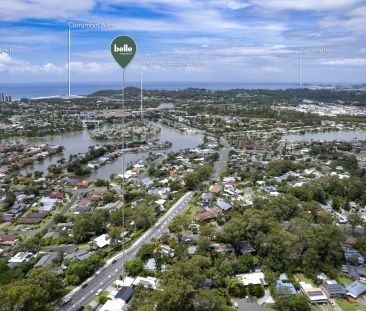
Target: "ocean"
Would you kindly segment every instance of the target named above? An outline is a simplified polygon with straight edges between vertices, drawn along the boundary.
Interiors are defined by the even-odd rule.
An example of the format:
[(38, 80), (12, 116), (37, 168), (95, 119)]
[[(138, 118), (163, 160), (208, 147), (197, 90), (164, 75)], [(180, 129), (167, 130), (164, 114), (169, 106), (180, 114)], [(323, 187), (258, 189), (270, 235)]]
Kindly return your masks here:
[[(190, 87), (199, 88), (204, 88), (217, 90), (220, 89), (225, 90), (238, 88), (255, 89), (276, 89), (299, 88), (299, 85), (294, 83), (251, 83), (229, 82), (147, 82), (144, 82), (144, 89), (165, 89), (169, 90), (178, 89), (182, 89)], [(31, 98), (67, 95), (68, 89), (67, 83), (59, 82), (55, 83), (0, 83), (0, 93), (12, 96), (13, 99), (25, 98)], [(97, 82), (93, 83), (87, 82), (74, 82), (71, 86), (71, 95), (87, 95), (99, 90), (110, 89), (121, 89), (121, 83), (113, 82)], [(139, 87), (141, 82), (137, 81), (135, 82), (126, 82), (126, 87), (130, 86)], [(304, 85), (301, 87), (309, 87), (312, 85)]]

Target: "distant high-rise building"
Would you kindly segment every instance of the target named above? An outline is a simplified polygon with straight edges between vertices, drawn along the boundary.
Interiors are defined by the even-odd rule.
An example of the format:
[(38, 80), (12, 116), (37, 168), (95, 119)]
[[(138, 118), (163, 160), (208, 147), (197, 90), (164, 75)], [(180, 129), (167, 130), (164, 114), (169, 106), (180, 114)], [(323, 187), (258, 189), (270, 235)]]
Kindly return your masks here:
[(12, 102), (12, 97), (9, 95), (5, 95), (4, 93), (0, 93), (0, 103)]
[(20, 98), (20, 100), (22, 103), (26, 103), (30, 104), (31, 102), (32, 101), (28, 98)]

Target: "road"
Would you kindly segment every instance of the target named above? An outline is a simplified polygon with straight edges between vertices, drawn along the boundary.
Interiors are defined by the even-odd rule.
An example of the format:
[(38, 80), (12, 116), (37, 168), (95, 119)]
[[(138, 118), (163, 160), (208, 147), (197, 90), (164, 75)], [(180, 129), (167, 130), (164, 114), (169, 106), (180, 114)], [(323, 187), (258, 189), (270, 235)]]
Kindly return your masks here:
[(211, 180), (219, 180), (219, 179), (224, 167), (226, 157), (229, 150), (229, 145), (226, 139), (222, 138), (221, 137), (220, 141), (223, 145), (223, 147), (220, 151), (219, 154), (219, 158), (217, 162), (215, 164), (214, 172), (211, 178)]
[[(71, 311), (76, 310), (79, 306), (88, 304), (90, 302), (95, 298), (95, 294), (98, 289), (104, 290), (114, 282), (123, 272), (122, 261), (122, 252), (114, 257), (108, 260), (105, 266), (97, 271), (94, 276), (93, 276), (84, 282), (89, 284), (85, 289), (78, 287), (68, 294), (72, 297), (72, 301), (58, 310), (62, 311)], [(178, 202), (174, 204), (168, 212), (163, 216), (159, 220), (154, 226), (147, 231), (129, 248), (125, 250), (125, 261), (130, 260), (135, 257), (136, 254), (142, 245), (150, 242), (152, 238), (158, 239), (167, 228), (173, 218), (184, 211), (193, 196), (194, 192), (187, 192)], [(118, 260), (114, 263), (112, 263), (113, 259)]]
[[(78, 287), (68, 294), (73, 299), (66, 305), (59, 308), (59, 311), (72, 311), (77, 310), (78, 307), (86, 305), (93, 300), (98, 289), (104, 290), (112, 284), (123, 272), (122, 259), (122, 252), (114, 257), (108, 260), (104, 267), (100, 269), (91, 277), (84, 282), (89, 285), (85, 288)], [(168, 227), (173, 218), (182, 213), (186, 208), (195, 192), (194, 190), (186, 193), (178, 202), (174, 204), (166, 214), (151, 228), (147, 231), (129, 248), (125, 250), (125, 261), (133, 259), (140, 248), (143, 245), (150, 242), (152, 238), (158, 239)], [(219, 180), (221, 174), (223, 170), (226, 156), (229, 150), (229, 143), (223, 138), (220, 140), (224, 147), (220, 150), (218, 162), (216, 162), (214, 172), (210, 180)], [(117, 262), (113, 263), (114, 259)]]

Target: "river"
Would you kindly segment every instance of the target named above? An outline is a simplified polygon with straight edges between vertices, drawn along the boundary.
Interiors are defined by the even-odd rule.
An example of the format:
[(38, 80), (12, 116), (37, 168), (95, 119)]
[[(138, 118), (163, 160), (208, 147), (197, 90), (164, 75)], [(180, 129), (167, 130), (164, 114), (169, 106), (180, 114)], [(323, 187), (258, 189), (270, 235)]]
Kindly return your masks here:
[(339, 140), (349, 142), (355, 139), (358, 140), (366, 140), (366, 131), (358, 130), (353, 131), (351, 130), (346, 130), (342, 131), (319, 132), (315, 133), (297, 134), (282, 135), (282, 139), (289, 142), (302, 141), (328, 141)]
[[(116, 142), (111, 140), (107, 141), (94, 140), (89, 135), (94, 131), (85, 129), (84, 130), (60, 135), (49, 136), (37, 138), (30, 138), (25, 141), (33, 143), (57, 145), (61, 145), (65, 147), (63, 154), (57, 155), (41, 162), (37, 162), (32, 165), (22, 170), (22, 174), (32, 173), (35, 171), (41, 171), (47, 174), (47, 169), (51, 164), (55, 164), (62, 158), (68, 159), (71, 154), (84, 153), (87, 151), (89, 146), (96, 145), (101, 145)], [(163, 125), (161, 123), (151, 122), (152, 124), (161, 128), (161, 133), (155, 137), (165, 141), (169, 141), (172, 143), (172, 147), (168, 149), (155, 151), (153, 153), (165, 153), (171, 151), (178, 151), (185, 148), (192, 148), (202, 143), (202, 134), (183, 133)], [(108, 163), (92, 173), (89, 178), (94, 181), (99, 178), (108, 179), (111, 174), (120, 174), (122, 171), (122, 157), (119, 157), (111, 163)], [(125, 156), (125, 165), (127, 166), (128, 163), (136, 161), (147, 156), (148, 152), (143, 152), (141, 153), (127, 153)]]

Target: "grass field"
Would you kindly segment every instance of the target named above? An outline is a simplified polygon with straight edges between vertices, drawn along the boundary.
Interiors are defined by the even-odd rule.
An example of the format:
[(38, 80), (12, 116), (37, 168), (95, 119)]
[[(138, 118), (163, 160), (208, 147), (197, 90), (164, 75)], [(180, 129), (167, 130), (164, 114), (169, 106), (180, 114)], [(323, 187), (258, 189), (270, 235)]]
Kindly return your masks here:
[(310, 284), (314, 287), (315, 287), (315, 285), (311, 279), (307, 278), (304, 274), (300, 273), (297, 273), (296, 275), (299, 279), (300, 281)]
[(366, 310), (366, 306), (356, 302), (350, 303), (343, 299), (337, 299), (336, 302), (340, 308), (344, 311), (362, 311)]
[(343, 276), (341, 276), (337, 278), (337, 281), (342, 284), (345, 285), (351, 284), (353, 282), (350, 278)]
[(193, 219), (193, 216), (198, 212), (203, 210), (203, 209), (199, 207), (200, 206), (193, 204), (195, 205), (190, 204), (185, 213), (185, 215), (189, 217), (191, 219)]
[(95, 300), (98, 302), (100, 302), (101, 297), (103, 301), (104, 296), (106, 298), (107, 298), (109, 293), (107, 291), (103, 291), (100, 295), (96, 296)]

